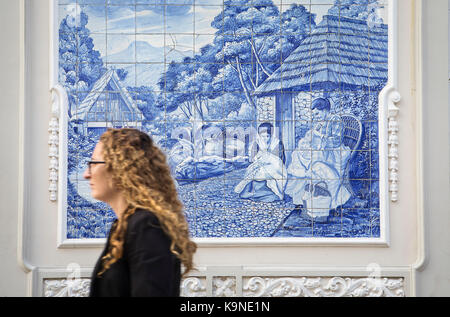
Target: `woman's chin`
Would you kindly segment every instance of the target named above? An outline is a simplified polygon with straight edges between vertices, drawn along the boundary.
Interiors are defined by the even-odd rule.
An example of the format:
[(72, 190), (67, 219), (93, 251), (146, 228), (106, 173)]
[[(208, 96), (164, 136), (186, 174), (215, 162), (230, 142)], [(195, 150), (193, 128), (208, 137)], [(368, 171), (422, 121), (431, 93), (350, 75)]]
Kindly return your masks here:
[(97, 193), (94, 191), (91, 192), (91, 197), (96, 200), (103, 201), (102, 196)]

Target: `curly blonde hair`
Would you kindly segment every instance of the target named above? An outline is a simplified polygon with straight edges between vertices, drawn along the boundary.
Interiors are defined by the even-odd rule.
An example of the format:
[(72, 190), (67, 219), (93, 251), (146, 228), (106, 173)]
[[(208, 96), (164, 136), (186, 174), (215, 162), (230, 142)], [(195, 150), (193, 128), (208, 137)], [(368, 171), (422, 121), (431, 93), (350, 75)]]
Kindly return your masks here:
[(148, 135), (136, 129), (124, 128), (122, 129), (108, 129), (100, 138), (103, 148), (103, 154), (107, 169), (112, 175), (114, 183), (123, 193), (128, 204), (127, 208), (121, 215), (112, 231), (110, 241), (110, 248), (102, 259), (103, 267), (99, 274), (100, 275), (104, 272), (123, 255), (123, 245), (129, 217), (138, 209), (150, 210), (158, 219), (162, 228), (171, 239), (170, 251), (179, 258), (184, 267), (183, 276), (193, 269), (193, 256), (198, 246), (190, 239), (188, 225), (184, 216), (182, 204), (178, 198), (177, 191), (163, 152), (156, 146)]

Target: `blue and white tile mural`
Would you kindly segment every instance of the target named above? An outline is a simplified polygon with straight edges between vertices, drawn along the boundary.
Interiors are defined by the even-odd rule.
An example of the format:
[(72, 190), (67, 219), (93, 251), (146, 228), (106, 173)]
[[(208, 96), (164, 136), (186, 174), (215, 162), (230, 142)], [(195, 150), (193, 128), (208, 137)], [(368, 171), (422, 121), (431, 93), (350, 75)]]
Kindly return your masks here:
[(59, 0), (59, 80), (69, 95), (67, 238), (104, 238), (115, 216), (108, 206), (91, 198), (88, 183), (81, 176), (100, 134), (110, 127), (135, 127), (149, 133), (166, 153), (194, 237), (244, 237), (380, 238), (379, 187), (378, 94), (387, 82), (388, 30), (384, 16), (386, 1), (366, 0)]

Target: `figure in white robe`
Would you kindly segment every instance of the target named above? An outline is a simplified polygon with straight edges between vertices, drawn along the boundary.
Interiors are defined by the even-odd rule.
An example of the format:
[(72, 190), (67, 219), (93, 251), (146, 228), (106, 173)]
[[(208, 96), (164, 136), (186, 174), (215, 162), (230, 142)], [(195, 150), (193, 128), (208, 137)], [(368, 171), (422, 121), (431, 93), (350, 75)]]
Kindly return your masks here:
[[(303, 205), (308, 211), (308, 213), (313, 213), (312, 209), (318, 209), (314, 217), (320, 213), (319, 209), (326, 213), (347, 202), (351, 195), (349, 191), (344, 185), (342, 180), (345, 175), (342, 175), (351, 153), (351, 149), (342, 144), (341, 133), (342, 135), (342, 125), (338, 120), (334, 121), (329, 118), (329, 103), (327, 99), (318, 98), (313, 103), (313, 119), (314, 125), (298, 143), (296, 150), (292, 154), (291, 162), (287, 170), (289, 179), (286, 188), (286, 194), (292, 197), (293, 203), (297, 205)], [(319, 190), (313, 190), (320, 183)], [(315, 192), (323, 194), (314, 196)], [(323, 195), (326, 190), (330, 194)]]
[(283, 148), (280, 140), (272, 135), (272, 125), (268, 124), (262, 124), (258, 129), (257, 141), (258, 151), (253, 162), (248, 167), (242, 181), (236, 186), (234, 190), (240, 197), (258, 201), (271, 202), (284, 199), (284, 192), (286, 184), (286, 179), (287, 173), (286, 168), (280, 156), (284, 157), (284, 151), (280, 155), (280, 148)]

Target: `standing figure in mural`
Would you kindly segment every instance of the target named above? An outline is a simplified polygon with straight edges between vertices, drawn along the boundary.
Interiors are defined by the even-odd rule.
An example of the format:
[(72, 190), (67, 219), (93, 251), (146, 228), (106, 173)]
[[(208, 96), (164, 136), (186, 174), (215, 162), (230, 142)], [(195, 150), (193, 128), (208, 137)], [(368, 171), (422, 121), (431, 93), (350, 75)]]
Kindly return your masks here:
[(105, 248), (94, 269), (91, 283), (90, 296), (98, 297), (111, 296), (180, 296), (181, 263), (185, 266), (184, 275), (193, 268), (193, 255), (197, 246), (189, 237), (188, 227), (165, 156), (148, 135), (136, 129), (110, 129), (103, 134), (95, 148), (84, 175), (91, 185), (91, 193), (94, 198), (106, 202), (113, 210), (117, 217), (110, 230)]
[(265, 202), (271, 202), (284, 199), (284, 192), (286, 184), (286, 168), (284, 164), (285, 158), (284, 147), (282, 143), (273, 133), (273, 126), (269, 123), (263, 123), (258, 128), (257, 141), (257, 152), (252, 163), (248, 166), (243, 180), (235, 187), (235, 191), (240, 197)]
[[(288, 174), (288, 182), (286, 186), (286, 194), (292, 197), (294, 205), (303, 205), (307, 210), (308, 214), (314, 217), (328, 215), (329, 210), (343, 204), (350, 198), (351, 194), (348, 189), (344, 186), (342, 179), (345, 175), (342, 175), (351, 153), (351, 149), (342, 144), (342, 124), (339, 119), (331, 118), (330, 113), (331, 106), (329, 100), (324, 98), (317, 98), (312, 103), (312, 109), (313, 125), (303, 138), (298, 141), (297, 149), (292, 154), (292, 160), (287, 170)], [(317, 209), (312, 212), (311, 208)]]

